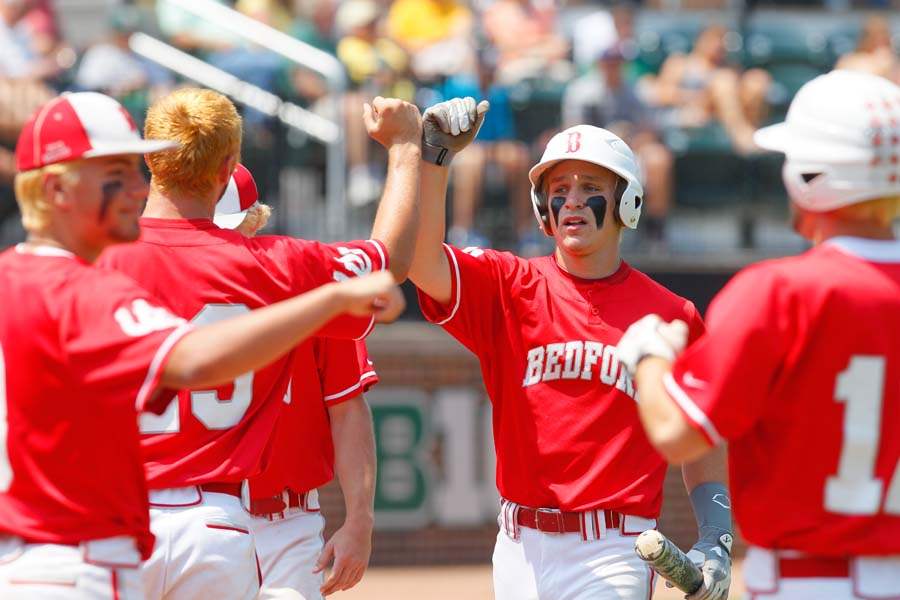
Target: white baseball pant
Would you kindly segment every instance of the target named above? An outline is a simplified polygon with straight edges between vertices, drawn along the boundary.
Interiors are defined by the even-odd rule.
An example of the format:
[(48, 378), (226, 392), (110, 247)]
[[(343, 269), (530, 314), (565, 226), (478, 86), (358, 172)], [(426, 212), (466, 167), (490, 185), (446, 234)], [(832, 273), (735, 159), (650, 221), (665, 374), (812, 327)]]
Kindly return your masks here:
[(150, 509), (151, 530), (157, 538), (152, 557), (143, 565), (142, 574), (147, 600), (194, 600), (202, 598), (214, 598), (218, 600), (254, 600), (259, 592), (260, 576), (254, 540), (250, 527), (251, 518), (236, 497), (226, 494), (201, 491), (195, 487), (162, 490), (153, 490), (150, 494)]
[[(263, 583), (259, 596), (260, 600), (274, 600), (299, 597), (295, 594), (291, 595), (290, 591), (298, 592), (302, 600), (323, 600), (320, 588), (324, 581), (324, 573), (312, 573), (315, 563), (324, 548), (324, 519), (318, 510), (307, 511), (301, 508), (290, 508), (270, 519), (265, 517), (252, 517), (251, 523), (263, 576)], [(318, 509), (317, 493), (314, 489), (309, 494), (307, 502), (311, 509)]]
[(0, 536), (0, 598), (10, 600), (144, 600), (140, 571), (140, 555), (133, 537), (116, 537), (89, 541), (77, 546), (26, 543), (14, 536)]
[[(523, 527), (518, 528), (518, 540), (503, 529), (501, 512), (501, 529), (498, 534), (493, 556), (493, 573), (494, 595), (496, 600), (649, 600), (653, 589), (654, 573), (634, 552), (635, 534), (624, 535), (618, 529), (604, 530), (598, 539), (585, 540), (580, 533), (546, 533)], [(626, 524), (642, 530), (655, 527), (655, 521), (625, 516)]]
[(743, 564), (743, 575), (747, 589), (746, 600), (895, 600), (900, 597), (900, 556), (870, 557), (856, 557), (849, 560), (848, 577), (784, 577), (780, 571), (784, 564), (781, 559), (792, 559), (803, 558), (802, 554), (783, 551), (777, 552), (752, 546), (748, 551)]

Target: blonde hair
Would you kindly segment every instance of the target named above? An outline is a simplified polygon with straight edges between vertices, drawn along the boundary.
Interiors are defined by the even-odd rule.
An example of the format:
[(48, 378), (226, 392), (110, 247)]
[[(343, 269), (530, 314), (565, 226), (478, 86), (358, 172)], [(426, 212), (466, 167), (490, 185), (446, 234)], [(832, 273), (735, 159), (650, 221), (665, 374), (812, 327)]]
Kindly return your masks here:
[(154, 103), (147, 112), (143, 136), (147, 139), (167, 139), (179, 142), (180, 146), (172, 150), (148, 155), (146, 159), (153, 179), (153, 184), (165, 193), (178, 192), (201, 196), (208, 194), (216, 188), (216, 177), (223, 162), (231, 155), (239, 157), (242, 135), (242, 120), (232, 102), (224, 96), (214, 91), (195, 88), (183, 88), (173, 92)]
[(80, 161), (67, 162), (49, 165), (42, 168), (34, 169), (17, 174), (14, 183), (16, 200), (19, 206), (23, 228), (30, 233), (44, 230), (49, 224), (51, 212), (51, 206), (44, 193), (44, 180), (46, 175), (57, 175), (72, 183), (76, 183), (79, 176)]

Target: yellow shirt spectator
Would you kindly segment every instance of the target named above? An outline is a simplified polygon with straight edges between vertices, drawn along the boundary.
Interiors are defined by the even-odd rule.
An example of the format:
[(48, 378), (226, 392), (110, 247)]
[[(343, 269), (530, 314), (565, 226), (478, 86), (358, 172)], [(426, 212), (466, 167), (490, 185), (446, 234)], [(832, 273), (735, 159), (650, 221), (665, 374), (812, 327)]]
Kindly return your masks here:
[(453, 37), (467, 35), (472, 21), (472, 13), (465, 5), (455, 0), (395, 0), (391, 7), (388, 17), (388, 28), (390, 36), (409, 50), (416, 50)]

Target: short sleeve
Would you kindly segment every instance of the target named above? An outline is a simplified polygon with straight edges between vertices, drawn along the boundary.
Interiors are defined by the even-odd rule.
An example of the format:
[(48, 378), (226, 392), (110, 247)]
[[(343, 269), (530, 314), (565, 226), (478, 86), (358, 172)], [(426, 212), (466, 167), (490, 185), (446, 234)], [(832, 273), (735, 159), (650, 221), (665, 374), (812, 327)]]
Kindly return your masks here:
[[(388, 268), (388, 256), (384, 246), (379, 240), (371, 240), (333, 243), (329, 244), (290, 238), (281, 238), (286, 242), (282, 247), (288, 255), (284, 258), (292, 264), (292, 277), (294, 281), (294, 293), (300, 294), (325, 284), (365, 275)], [(315, 334), (321, 337), (356, 340), (365, 338), (373, 329), (375, 322), (374, 317), (355, 317), (348, 315), (342, 315), (332, 320)]]
[(323, 399), (326, 405), (335, 405), (358, 396), (363, 393), (378, 381), (378, 377), (368, 356), (364, 342), (321, 338), (316, 341), (316, 355), (318, 368), (323, 390)]
[(97, 271), (104, 276), (77, 283), (69, 302), (61, 313), (60, 334), (66, 356), (77, 379), (75, 383), (97, 394), (133, 398), (139, 411), (162, 412), (172, 395), (157, 395), (157, 389), (164, 366), (176, 342), (191, 329), (190, 325), (164, 308), (128, 278), (121, 275)]
[(444, 244), (449, 263), (451, 282), (451, 296), (447, 306), (440, 303), (418, 289), (419, 305), (426, 319), (442, 327), (471, 351), (477, 354), (484, 349), (485, 343), (494, 338), (497, 329), (502, 323), (502, 286), (509, 288), (512, 275), (516, 269), (517, 258), (510, 254), (487, 249), (473, 248), (461, 249)]
[(692, 424), (713, 444), (738, 437), (750, 429), (766, 409), (766, 403), (787, 349), (791, 333), (786, 304), (782, 297), (784, 289), (772, 274), (758, 269), (752, 269), (738, 274), (715, 298), (708, 311), (707, 330), (674, 364), (672, 373), (665, 378), (665, 388)]

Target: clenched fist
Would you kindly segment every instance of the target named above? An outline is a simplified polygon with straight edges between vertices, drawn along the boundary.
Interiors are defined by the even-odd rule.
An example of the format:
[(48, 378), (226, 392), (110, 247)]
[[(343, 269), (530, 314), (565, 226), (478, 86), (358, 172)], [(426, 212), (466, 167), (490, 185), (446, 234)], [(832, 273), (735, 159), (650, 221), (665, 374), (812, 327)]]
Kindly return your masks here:
[(439, 166), (447, 165), (455, 154), (463, 149), (473, 141), (491, 105), (486, 100), (476, 104), (472, 97), (465, 98), (456, 98), (428, 107), (423, 116), (423, 158)]
[(396, 145), (410, 143), (418, 146), (421, 142), (422, 130), (422, 118), (418, 108), (414, 105), (399, 99), (379, 97), (374, 98), (371, 104), (365, 103), (363, 109), (363, 117), (368, 134), (386, 148)]

